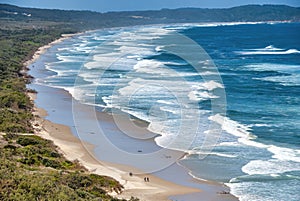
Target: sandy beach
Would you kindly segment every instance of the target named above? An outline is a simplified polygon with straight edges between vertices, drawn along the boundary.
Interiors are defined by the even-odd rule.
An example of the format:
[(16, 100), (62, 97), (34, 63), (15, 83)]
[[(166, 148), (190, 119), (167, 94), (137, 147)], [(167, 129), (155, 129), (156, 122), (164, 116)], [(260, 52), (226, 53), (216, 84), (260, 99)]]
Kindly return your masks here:
[[(221, 184), (197, 180), (191, 177), (186, 170), (175, 163), (171, 166), (161, 171), (151, 174), (146, 174), (141, 170), (131, 165), (109, 161), (110, 153), (104, 151), (92, 144), (94, 136), (89, 140), (88, 135), (85, 141), (82, 138), (83, 134), (79, 133), (80, 129), (76, 128), (73, 121), (72, 104), (76, 104), (79, 113), (77, 117), (80, 121), (89, 122), (95, 120), (92, 118), (87, 118), (95, 109), (94, 107), (82, 104), (72, 99), (71, 95), (64, 90), (43, 86), (34, 83), (29, 85), (29, 88), (37, 90), (38, 94), (29, 94), (35, 105), (35, 109), (34, 114), (36, 117), (33, 123), (37, 135), (53, 141), (68, 160), (77, 160), (91, 172), (112, 177), (120, 182), (124, 187), (124, 191), (118, 195), (114, 194), (116, 197), (128, 199), (132, 196), (139, 198), (141, 200), (196, 200), (238, 200), (230, 194), (224, 194), (221, 192), (229, 192), (228, 188)], [(42, 63), (34, 63), (51, 47), (74, 35), (65, 35), (59, 39), (41, 48), (34, 54), (33, 58), (24, 64), (30, 69), (29, 74), (36, 78), (40, 77), (47, 71)], [(105, 131), (116, 134), (114, 139), (118, 139), (121, 134), (117, 129), (113, 118), (108, 114), (96, 110), (96, 115), (99, 122), (104, 125), (103, 127), (110, 128)], [(149, 150), (156, 149), (157, 146), (153, 140), (145, 142), (146, 146)], [(144, 177), (150, 177), (150, 182), (144, 182)], [(130, 148), (130, 141), (122, 141)], [(84, 132), (92, 133), (90, 130), (86, 130)], [(133, 173), (132, 177), (129, 172)], [(32, 68), (33, 64), (36, 67)]]
[(58, 39), (57, 39), (46, 45), (39, 48), (38, 49), (34, 54), (31, 59), (25, 62), (24, 63), (24, 67), (27, 67), (38, 59), (41, 55), (47, 51), (47, 49), (48, 49), (54, 45), (59, 43), (73, 36), (79, 35), (84, 33), (76, 33), (74, 34), (62, 34), (62, 36)]
[[(168, 200), (167, 198), (171, 195), (178, 195), (199, 192), (200, 190), (177, 185), (154, 176), (145, 175), (141, 174), (130, 176), (127, 170), (134, 170), (133, 167), (122, 166), (115, 164), (106, 163), (102, 161), (101, 163), (89, 154), (94, 150), (94, 146), (88, 143), (85, 143), (77, 138), (72, 134), (71, 129), (67, 126), (54, 123), (43, 118), (47, 116), (47, 111), (40, 108), (35, 108), (34, 115), (36, 115), (36, 119), (33, 123), (35, 126), (36, 134), (44, 138), (52, 141), (58, 146), (60, 151), (67, 159), (72, 161), (77, 160), (86, 168), (91, 172), (96, 174), (109, 176), (119, 181), (123, 185), (125, 189), (123, 193), (119, 195), (115, 194), (113, 195), (115, 196), (128, 199), (132, 196), (138, 197), (142, 200)], [(144, 177), (146, 176), (151, 178), (151, 182), (144, 182)], [(36, 97), (36, 94), (29, 94), (33, 101)]]

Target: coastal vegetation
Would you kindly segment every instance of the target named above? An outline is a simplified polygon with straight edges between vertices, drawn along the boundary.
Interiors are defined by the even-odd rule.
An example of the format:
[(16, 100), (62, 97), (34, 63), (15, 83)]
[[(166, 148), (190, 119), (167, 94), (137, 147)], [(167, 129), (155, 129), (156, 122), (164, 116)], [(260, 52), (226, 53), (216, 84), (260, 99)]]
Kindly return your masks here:
[(30, 134), (34, 132), (32, 124), (33, 116), (32, 112), (33, 108), (33, 104), (27, 95), (28, 90), (25, 85), (32, 79), (26, 74), (25, 61), (29, 60), (38, 48), (60, 37), (61, 33), (69, 33), (70, 28), (65, 29), (56, 24), (56, 27), (49, 27), (55, 23), (44, 23), (43, 28), (33, 29), (25, 24), (7, 23), (7, 26), (0, 28), (0, 118), (0, 200), (87, 200), (120, 200), (109, 195), (108, 192), (121, 192), (123, 187), (115, 180), (108, 177), (91, 174), (77, 162), (66, 160), (57, 150), (53, 143), (37, 136)]
[[(120, 193), (123, 187), (114, 179), (107, 177), (89, 173), (77, 162), (72, 162), (65, 159), (56, 149), (52, 142), (34, 135), (0, 134), (0, 200), (48, 200), (109, 200), (118, 201), (119, 199), (111, 197), (107, 192), (115, 192)], [(130, 200), (136, 200), (134, 197)]]
[(0, 32), (0, 106), (1, 113), (0, 114), (0, 131), (7, 132), (23, 133), (26, 132), (33, 133), (32, 127), (30, 122), (33, 117), (31, 112), (32, 108), (32, 104), (29, 98), (26, 94), (27, 90), (25, 85), (31, 80), (25, 73), (25, 68), (22, 64), (27, 60), (28, 60), (39, 47), (46, 44), (59, 37), (61, 34), (47, 30), (37, 30), (17, 29), (11, 28), (10, 30), (1, 28)]
[[(0, 37), (0, 200), (65, 200), (120, 200), (109, 195), (108, 192), (113, 192), (120, 193), (123, 189), (119, 182), (111, 178), (90, 173), (76, 161), (69, 161), (58, 152), (52, 142), (34, 135), (32, 123), (33, 117), (33, 104), (27, 94), (27, 92), (33, 92), (25, 87), (31, 81), (31, 77), (27, 75), (24, 62), (30, 59), (38, 48), (58, 38), (64, 33), (73, 33), (77, 31), (70, 26), (63, 26), (59, 23), (49, 21), (45, 22), (38, 21), (32, 22), (19, 21), (17, 18), (13, 19), (1, 18)], [(139, 199), (133, 198), (130, 200), (137, 200)]]
[[(300, 21), (300, 9), (286, 6), (245, 6), (228, 9), (201, 9), (189, 8), (172, 10), (168, 9), (157, 11), (142, 11), (101, 13), (86, 11), (66, 11), (28, 8), (22, 8), (5, 4), (0, 4), (0, 125), (0, 200), (120, 200), (107, 194), (113, 191), (119, 193), (124, 189), (118, 182), (111, 178), (90, 173), (76, 161), (69, 161), (62, 156), (52, 142), (36, 136), (32, 125), (33, 115), (33, 104), (27, 94), (26, 84), (31, 81), (31, 77), (27, 75), (24, 62), (30, 59), (38, 48), (58, 38), (63, 34), (107, 27), (125, 26), (147, 24), (182, 22), (180, 23), (193, 22), (231, 21), (260, 21), (277, 20)], [(137, 199), (132, 197), (132, 201)]]

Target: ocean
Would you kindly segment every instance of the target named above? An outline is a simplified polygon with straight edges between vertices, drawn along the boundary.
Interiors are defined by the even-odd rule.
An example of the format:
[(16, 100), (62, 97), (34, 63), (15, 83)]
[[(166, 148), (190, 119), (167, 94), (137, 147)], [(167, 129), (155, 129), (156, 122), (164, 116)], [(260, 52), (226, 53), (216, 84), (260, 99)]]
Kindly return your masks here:
[[(147, 123), (148, 130), (156, 134), (155, 141), (159, 147), (183, 151), (187, 154), (177, 162), (188, 169), (194, 178), (222, 182), (230, 187), (231, 193), (243, 201), (281, 201), (285, 200), (294, 201), (300, 200), (300, 31), (300, 23), (207, 23), (205, 24), (183, 24), (139, 26), (98, 30), (76, 36), (50, 48), (44, 56), (48, 76), (35, 80), (38, 84), (65, 89), (77, 100), (84, 104), (94, 105), (98, 110), (116, 115), (116, 122), (121, 113), (127, 114), (137, 127), (140, 120)], [(132, 138), (144, 138), (135, 134)]]

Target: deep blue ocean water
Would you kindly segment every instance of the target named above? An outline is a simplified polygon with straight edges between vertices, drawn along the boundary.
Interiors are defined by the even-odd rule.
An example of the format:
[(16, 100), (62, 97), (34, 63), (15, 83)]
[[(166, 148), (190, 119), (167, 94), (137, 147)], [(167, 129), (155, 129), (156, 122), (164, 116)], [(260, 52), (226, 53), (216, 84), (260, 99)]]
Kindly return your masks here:
[[(84, 103), (99, 106), (110, 112), (120, 110), (149, 123), (148, 129), (162, 136), (156, 138), (156, 143), (161, 146), (185, 151), (189, 154), (179, 162), (190, 170), (192, 175), (197, 178), (224, 182), (231, 188), (231, 192), (242, 200), (292, 200), (300, 200), (300, 36), (300, 24), (295, 23), (239, 24), (211, 24), (166, 25), (99, 30), (71, 38), (52, 48), (46, 53), (46, 68), (52, 72), (48, 77), (37, 80), (38, 83), (66, 89), (78, 100)], [(179, 51), (193, 56), (193, 47), (196, 43), (207, 52), (212, 61), (208, 61), (208, 56), (192, 58), (203, 66), (200, 73), (190, 64), (194, 62), (187, 61), (173, 52), (169, 52), (167, 46), (179, 46)], [(203, 148), (205, 137), (210, 134), (212, 122), (220, 124), (221, 131), (215, 139), (213, 146), (208, 149)], [(213, 104), (226, 104), (226, 113), (212, 113)], [(181, 35), (190, 38), (195, 44), (184, 44)], [(215, 63), (215, 69), (211, 68), (211, 62)], [(176, 138), (175, 143), (169, 143)], [(225, 96), (218, 92), (224, 92)], [(182, 131), (183, 135), (177, 133)]]

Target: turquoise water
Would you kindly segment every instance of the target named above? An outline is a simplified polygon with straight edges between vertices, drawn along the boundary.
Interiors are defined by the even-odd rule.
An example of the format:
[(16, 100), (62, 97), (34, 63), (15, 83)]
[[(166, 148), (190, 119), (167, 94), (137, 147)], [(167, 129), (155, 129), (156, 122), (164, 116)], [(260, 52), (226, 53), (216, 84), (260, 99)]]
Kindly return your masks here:
[[(102, 107), (108, 112), (120, 110), (149, 123), (148, 129), (162, 136), (156, 137), (156, 143), (161, 146), (185, 151), (189, 154), (179, 162), (190, 170), (193, 177), (223, 182), (230, 186), (231, 192), (242, 200), (299, 200), (300, 182), (300, 40), (300, 24), (292, 23), (254, 24), (205, 24), (167, 25), (100, 30), (75, 37), (51, 48), (47, 54), (46, 68), (52, 72), (47, 77), (37, 80), (38, 83), (66, 89), (78, 100), (84, 103)], [(218, 71), (203, 67), (207, 61), (199, 60), (204, 63), (200, 73), (187, 61), (167, 49), (168, 44), (173, 47), (180, 44), (180, 36), (172, 38), (176, 32), (191, 39), (206, 51), (214, 63)], [(219, 123), (222, 131), (215, 139), (212, 150), (203, 147), (206, 138), (210, 132), (212, 123)], [(212, 111), (214, 104), (226, 104), (226, 113), (216, 113)], [(192, 45), (179, 48), (188, 55), (194, 54)], [(168, 144), (175, 139), (176, 143)], [(226, 92), (224, 98), (221, 91)], [(184, 135), (178, 134), (179, 129)]]

